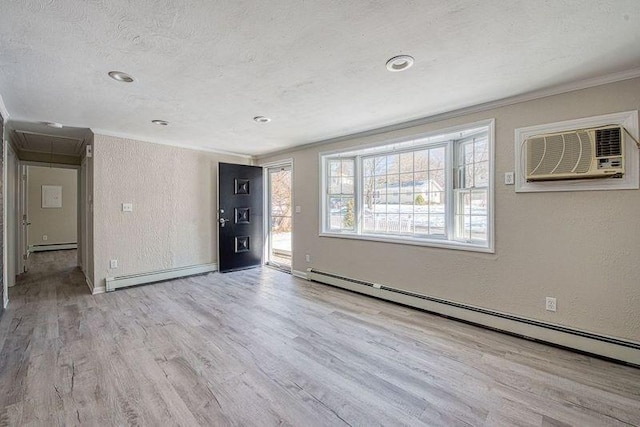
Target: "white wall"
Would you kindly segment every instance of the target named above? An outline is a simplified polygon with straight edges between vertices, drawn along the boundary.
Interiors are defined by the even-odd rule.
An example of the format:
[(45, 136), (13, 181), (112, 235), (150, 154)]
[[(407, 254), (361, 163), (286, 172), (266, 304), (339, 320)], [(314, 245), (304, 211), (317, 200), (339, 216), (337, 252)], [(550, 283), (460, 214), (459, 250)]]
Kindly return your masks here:
[[(639, 190), (516, 194), (514, 186), (505, 186), (500, 179), (505, 172), (515, 170), (514, 133), (515, 128), (623, 111), (640, 109), (640, 79), (634, 79), (531, 101), (378, 135), (356, 138), (327, 145), (313, 146), (259, 159), (264, 163), (286, 158), (294, 158), (294, 205), (302, 206), (302, 213), (294, 215), (294, 270), (304, 271), (308, 267), (405, 289), (419, 293), (615, 337), (640, 342), (640, 242), (640, 194)], [(482, 120), (496, 118), (495, 254), (489, 254), (387, 243), (319, 237), (319, 152), (356, 146)], [(545, 312), (544, 301), (546, 296), (557, 297), (558, 312)], [(312, 263), (306, 263), (304, 254), (311, 254)]]
[[(94, 139), (94, 198), (95, 286), (105, 286), (104, 278), (131, 274), (151, 272), (172, 268), (197, 265), (217, 262), (217, 170), (218, 162), (250, 164), (248, 158), (223, 155), (95, 134)], [(133, 203), (133, 212), (122, 212), (122, 203)], [(110, 259), (118, 259), (118, 269), (109, 269)]]
[[(31, 223), (28, 233), (28, 246), (39, 245), (51, 245), (69, 243), (77, 243), (77, 169), (36, 166), (28, 166), (28, 218)], [(54, 185), (62, 187), (62, 208), (42, 208), (42, 185)], [(46, 234), (47, 240), (42, 239)]]

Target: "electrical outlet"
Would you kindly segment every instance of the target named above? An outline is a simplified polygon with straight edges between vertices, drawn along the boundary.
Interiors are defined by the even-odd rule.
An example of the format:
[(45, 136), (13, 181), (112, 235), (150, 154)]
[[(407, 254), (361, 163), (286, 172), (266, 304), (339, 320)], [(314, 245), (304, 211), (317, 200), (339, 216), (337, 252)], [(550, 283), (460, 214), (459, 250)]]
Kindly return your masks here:
[(306, 254), (305, 256), (306, 260), (307, 263), (311, 262), (311, 258), (310, 254)]
[(48, 236), (47, 235), (43, 235), (42, 238), (43, 241), (47, 241), (48, 240)]
[(110, 260), (110, 267), (111, 269), (115, 269), (118, 268), (118, 260), (116, 259), (112, 259), (114, 260)]
[(504, 184), (507, 185), (514, 185), (515, 181), (515, 179), (514, 172), (505, 172), (504, 177)]
[(122, 206), (122, 211), (125, 212), (132, 212), (133, 210), (133, 204), (131, 203), (123, 203)]
[(557, 303), (556, 298), (550, 297), (546, 297), (546, 309), (547, 311), (556, 312), (557, 310)]
[(301, 213), (301, 206), (295, 206), (295, 213)]

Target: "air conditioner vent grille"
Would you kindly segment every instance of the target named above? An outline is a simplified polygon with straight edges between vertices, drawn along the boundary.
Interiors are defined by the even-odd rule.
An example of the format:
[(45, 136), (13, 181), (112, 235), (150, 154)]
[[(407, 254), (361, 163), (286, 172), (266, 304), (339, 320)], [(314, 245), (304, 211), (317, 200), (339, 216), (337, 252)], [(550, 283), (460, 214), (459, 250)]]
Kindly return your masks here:
[(607, 126), (607, 127), (568, 131), (534, 136), (526, 140), (526, 155), (527, 181), (535, 181), (607, 177), (624, 174), (624, 137), (621, 126)]
[(617, 127), (618, 128), (612, 128), (600, 129), (595, 132), (596, 140), (596, 157), (621, 156), (621, 128)]

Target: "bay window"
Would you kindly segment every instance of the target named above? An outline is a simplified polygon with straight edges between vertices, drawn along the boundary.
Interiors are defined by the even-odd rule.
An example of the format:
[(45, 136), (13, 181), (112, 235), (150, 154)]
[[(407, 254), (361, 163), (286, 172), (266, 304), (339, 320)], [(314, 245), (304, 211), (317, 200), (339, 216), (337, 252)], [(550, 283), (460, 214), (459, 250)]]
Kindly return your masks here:
[(322, 190), (321, 235), (386, 241), (492, 252), (493, 121), (480, 123), (360, 149), (321, 154)]

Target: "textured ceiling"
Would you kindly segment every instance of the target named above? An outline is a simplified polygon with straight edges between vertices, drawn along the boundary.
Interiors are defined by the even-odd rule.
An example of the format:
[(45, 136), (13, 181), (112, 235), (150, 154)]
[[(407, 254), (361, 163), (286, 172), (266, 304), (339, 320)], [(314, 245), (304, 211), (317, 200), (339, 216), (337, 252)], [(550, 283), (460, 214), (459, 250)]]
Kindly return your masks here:
[[(24, 121), (50, 121), (146, 140), (251, 154), (258, 154), (389, 125), (552, 86), (640, 67), (640, 8), (637, 0), (514, 1), (494, 0), (267, 1), (105, 0), (2, 0), (0, 17), (0, 91), (12, 119)], [(413, 68), (401, 73), (389, 73), (384, 66), (387, 59), (398, 54), (412, 54), (417, 61)], [(123, 70), (137, 78), (133, 84), (118, 83), (106, 77), (109, 70)], [(273, 118), (270, 124), (257, 124), (251, 119), (259, 114)], [(149, 123), (154, 119), (169, 120), (170, 126), (162, 127)]]

